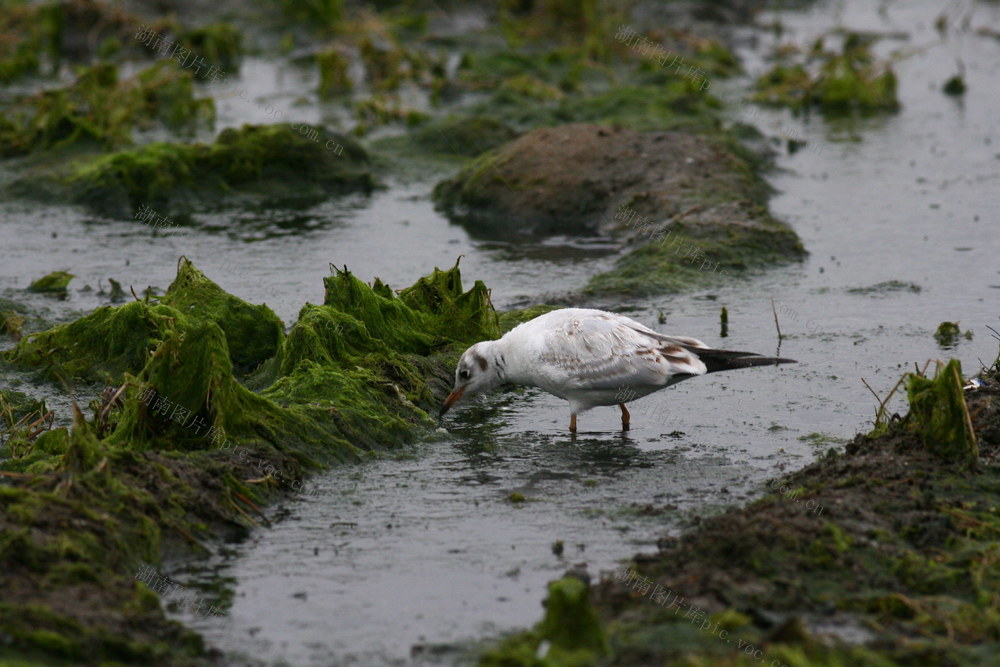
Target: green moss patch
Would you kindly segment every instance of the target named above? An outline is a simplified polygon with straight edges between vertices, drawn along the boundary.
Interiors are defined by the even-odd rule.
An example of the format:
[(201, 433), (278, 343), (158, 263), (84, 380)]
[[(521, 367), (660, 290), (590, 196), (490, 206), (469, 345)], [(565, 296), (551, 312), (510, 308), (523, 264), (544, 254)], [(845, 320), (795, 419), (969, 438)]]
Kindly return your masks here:
[[(398, 293), (378, 280), (369, 286), (343, 269), (327, 278), (324, 304), (306, 305), (287, 337), (272, 311), (227, 294), (183, 258), (176, 279), (162, 298), (104, 307), (78, 320), (25, 338), (8, 355), (8, 360), (65, 379), (102, 379), (113, 387), (91, 403), (91, 420), (74, 408), (74, 425), (23, 439), (0, 460), (0, 584), (5, 592), (0, 609), (0, 628), (13, 655), (86, 663), (179, 664), (197, 659), (205, 651), (198, 638), (167, 619), (134, 576), (141, 562), (154, 563), (163, 555), (203, 551), (203, 542), (219, 535), (240, 536), (254, 523), (260, 504), (298, 484), (311, 468), (363, 458), (368, 452), (400, 446), (435, 426), (428, 414), (446, 395), (456, 357), (472, 342), (501, 335), (483, 283), (464, 291), (458, 267), (433, 273)], [(0, 404), (6, 422), (45, 406), (7, 392)], [(241, 367), (256, 368), (243, 385), (235, 378)], [(88, 605), (65, 604), (78, 596)]]
[(412, 134), (412, 141), (422, 149), (432, 153), (473, 157), (499, 146), (511, 140), (516, 136), (516, 132), (503, 122), (488, 118), (476, 117), (451, 118), (425, 125)]
[(455, 176), (438, 184), (433, 193), (440, 208), (476, 235), (488, 238), (535, 238), (555, 234), (605, 234), (625, 237), (633, 246), (612, 271), (594, 277), (586, 288), (591, 292), (643, 294), (687, 289), (744, 269), (801, 258), (805, 253), (795, 232), (770, 216), (765, 205), (770, 190), (759, 174), (760, 159), (727, 139), (714, 139), (677, 132), (643, 132), (593, 125), (567, 125), (533, 131), (497, 150), (482, 155)]
[(184, 315), (194, 319), (212, 321), (220, 327), (225, 334), (233, 366), (239, 370), (251, 370), (276, 354), (283, 339), (283, 323), (266, 305), (252, 305), (226, 292), (200, 272), (188, 259), (181, 258), (177, 276), (161, 300), (163, 304), (174, 308)]
[(118, 307), (105, 306), (78, 320), (27, 336), (5, 355), (7, 360), (18, 365), (30, 366), (53, 378), (64, 378), (94, 381), (106, 379), (116, 381), (126, 372), (137, 373), (145, 364), (150, 353), (154, 350), (180, 313), (168, 306), (143, 302), (132, 302)]
[(65, 295), (69, 284), (75, 276), (65, 271), (56, 271), (34, 281), (29, 285), (28, 290), (33, 292)]
[(46, 58), (53, 65), (59, 62), (60, 54), (60, 37), (63, 23), (59, 4), (44, 5), (12, 2), (5, 2), (0, 7), (0, 77), (0, 83), (8, 84), (24, 76), (40, 73)]
[(89, 144), (102, 149), (114, 149), (131, 143), (133, 127), (149, 128), (158, 124), (175, 131), (190, 132), (214, 122), (215, 112), (212, 100), (194, 98), (191, 72), (176, 68), (170, 61), (162, 61), (128, 79), (120, 80), (117, 65), (103, 63), (79, 69), (76, 81), (67, 87), (47, 90), (14, 104), (9, 119), (0, 124), (0, 156), (11, 157), (45, 149), (63, 148), (77, 144)]
[(277, 124), (224, 130), (211, 145), (154, 143), (139, 148), (90, 159), (72, 165), (69, 171), (44, 180), (40, 191), (33, 177), (30, 185), (27, 179), (13, 184), (14, 190), (27, 196), (56, 196), (80, 203), (109, 216), (130, 217), (144, 205), (163, 214), (185, 212), (217, 205), (220, 199), (286, 205), (314, 202), (333, 195), (355, 190), (370, 191), (374, 186), (374, 177), (369, 167), (367, 154), (357, 143), (342, 135), (327, 136), (320, 128), (304, 125)]
[(486, 666), (517, 665), (549, 665), (565, 667), (597, 664), (598, 660), (608, 652), (607, 641), (597, 615), (590, 603), (588, 585), (578, 578), (571, 576), (549, 583), (545, 616), (533, 631), (515, 636), (484, 655), (479, 664)]
[(754, 101), (788, 107), (799, 110), (815, 107), (828, 114), (893, 112), (899, 109), (896, 77), (889, 63), (877, 61), (871, 52), (869, 40), (853, 33), (845, 37), (841, 52), (825, 50), (821, 38), (804, 58), (806, 62), (790, 63), (785, 58), (757, 80)]

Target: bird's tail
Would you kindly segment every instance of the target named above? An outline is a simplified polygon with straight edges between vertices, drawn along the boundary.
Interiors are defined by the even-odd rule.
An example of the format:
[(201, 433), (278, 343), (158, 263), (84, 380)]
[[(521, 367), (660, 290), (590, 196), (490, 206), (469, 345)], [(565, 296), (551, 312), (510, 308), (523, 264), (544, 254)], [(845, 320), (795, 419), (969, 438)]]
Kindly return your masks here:
[(699, 348), (687, 348), (698, 357), (705, 365), (708, 373), (744, 368), (792, 363), (797, 363), (797, 361), (785, 358), (771, 357), (765, 357), (756, 353)]

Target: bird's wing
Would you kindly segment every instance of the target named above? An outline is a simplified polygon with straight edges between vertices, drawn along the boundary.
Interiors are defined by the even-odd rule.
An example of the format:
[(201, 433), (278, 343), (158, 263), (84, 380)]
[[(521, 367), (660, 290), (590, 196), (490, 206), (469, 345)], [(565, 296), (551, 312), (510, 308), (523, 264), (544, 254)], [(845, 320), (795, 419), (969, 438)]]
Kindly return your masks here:
[(708, 347), (693, 339), (673, 339), (657, 334), (628, 318), (608, 313), (566, 317), (554, 327), (547, 328), (537, 352), (537, 362), (544, 374), (563, 378), (568, 388), (584, 390), (603, 390), (661, 386), (667, 384), (671, 377), (679, 375), (698, 375), (706, 373), (706, 367), (688, 347)]

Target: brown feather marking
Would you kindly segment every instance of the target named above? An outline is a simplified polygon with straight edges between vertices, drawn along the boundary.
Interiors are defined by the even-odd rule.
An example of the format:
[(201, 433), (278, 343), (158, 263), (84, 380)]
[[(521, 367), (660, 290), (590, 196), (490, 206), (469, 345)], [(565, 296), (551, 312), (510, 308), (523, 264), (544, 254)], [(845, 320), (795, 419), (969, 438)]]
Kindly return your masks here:
[(691, 361), (691, 357), (684, 355), (675, 355), (668, 354), (664, 355), (667, 360), (675, 364), (689, 364)]
[(488, 368), (488, 363), (485, 358), (477, 356), (476, 361), (483, 372)]

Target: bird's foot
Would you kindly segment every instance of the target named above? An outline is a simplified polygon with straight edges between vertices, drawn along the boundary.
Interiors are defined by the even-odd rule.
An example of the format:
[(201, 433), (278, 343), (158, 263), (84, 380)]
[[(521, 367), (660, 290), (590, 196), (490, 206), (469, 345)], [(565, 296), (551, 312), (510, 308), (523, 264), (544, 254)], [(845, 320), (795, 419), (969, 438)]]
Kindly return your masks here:
[(621, 418), (622, 428), (624, 431), (628, 431), (630, 427), (630, 414), (623, 403), (619, 405), (621, 412)]

